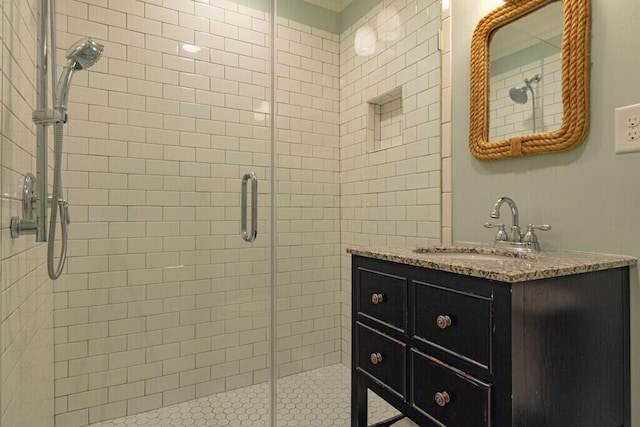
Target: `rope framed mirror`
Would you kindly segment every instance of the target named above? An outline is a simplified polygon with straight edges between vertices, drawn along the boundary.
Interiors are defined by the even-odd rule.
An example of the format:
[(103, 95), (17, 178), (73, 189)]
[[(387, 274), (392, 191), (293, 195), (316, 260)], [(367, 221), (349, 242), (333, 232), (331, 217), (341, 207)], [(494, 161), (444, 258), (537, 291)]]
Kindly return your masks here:
[[(590, 56), (590, 0), (507, 0), (505, 4), (482, 18), (474, 31), (471, 47), (470, 118), (469, 147), (473, 156), (482, 161), (487, 161), (566, 151), (577, 147), (587, 135), (589, 127), (589, 78)], [(526, 120), (531, 125), (531, 115), (533, 115), (533, 125), (529, 131), (514, 129), (499, 136), (490, 138), (490, 120), (498, 120), (501, 113), (496, 111), (500, 104), (490, 92), (492, 62), (491, 43), (497, 30), (528, 16), (552, 3), (561, 3), (563, 12), (562, 33), (558, 39), (559, 53), (556, 73), (548, 72), (548, 77), (545, 73), (522, 66), (523, 79), (512, 71), (510, 79), (526, 83), (519, 86), (503, 89), (516, 104), (527, 103), (527, 93), (531, 92), (534, 107), (531, 113), (521, 113), (521, 119), (507, 119), (507, 121)], [(550, 96), (562, 101), (559, 111), (554, 112), (558, 117), (556, 126), (545, 126), (544, 101), (535, 106), (535, 90), (545, 90), (543, 85), (553, 78), (557, 79), (557, 93)], [(506, 106), (505, 111), (513, 112), (514, 106)]]

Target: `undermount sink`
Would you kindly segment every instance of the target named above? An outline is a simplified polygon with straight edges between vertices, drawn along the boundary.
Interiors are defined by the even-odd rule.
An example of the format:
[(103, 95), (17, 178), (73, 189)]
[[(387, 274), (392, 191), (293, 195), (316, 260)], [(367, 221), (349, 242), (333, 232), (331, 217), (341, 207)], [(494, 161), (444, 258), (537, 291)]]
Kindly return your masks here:
[(523, 259), (529, 259), (530, 255), (520, 252), (498, 252), (493, 249), (465, 248), (449, 247), (422, 247), (422, 248), (413, 249), (415, 253), (427, 255), (430, 257), (445, 258), (449, 260), (487, 261), (505, 261)]

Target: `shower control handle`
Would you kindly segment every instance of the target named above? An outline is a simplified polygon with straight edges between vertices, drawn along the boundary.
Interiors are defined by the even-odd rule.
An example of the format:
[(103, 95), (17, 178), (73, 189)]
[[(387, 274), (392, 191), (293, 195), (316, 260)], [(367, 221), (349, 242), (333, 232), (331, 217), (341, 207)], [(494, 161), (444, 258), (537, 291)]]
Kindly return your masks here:
[(37, 218), (35, 218), (36, 206), (38, 199), (36, 191), (36, 178), (32, 173), (28, 173), (23, 176), (22, 197), (22, 216), (13, 216), (10, 220), (10, 234), (13, 239), (17, 239), (22, 235), (26, 235), (37, 234), (39, 226), (39, 222)]
[(34, 219), (23, 219), (19, 217), (15, 216), (10, 218), (10, 234), (13, 239), (19, 238), (22, 234), (23, 235), (37, 234), (38, 225), (38, 221)]
[[(257, 236), (258, 193), (258, 180), (256, 174), (251, 171), (246, 173), (245, 173), (242, 179), (241, 192), (241, 235), (243, 239), (248, 242), (253, 242)], [(251, 194), (251, 229), (249, 232), (247, 226), (247, 187), (249, 179), (252, 183)]]

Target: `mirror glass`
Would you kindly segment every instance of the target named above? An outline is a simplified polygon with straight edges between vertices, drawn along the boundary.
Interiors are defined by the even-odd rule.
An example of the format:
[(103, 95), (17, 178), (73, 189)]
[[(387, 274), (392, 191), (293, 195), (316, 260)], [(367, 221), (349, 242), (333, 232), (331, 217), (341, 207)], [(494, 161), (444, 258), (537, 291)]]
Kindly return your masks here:
[(505, 140), (517, 135), (533, 134), (557, 130), (561, 127), (563, 116), (562, 93), (562, 36), (564, 19), (562, 2), (556, 1), (534, 11), (500, 27), (492, 33), (490, 44), (489, 85), (489, 115), (488, 142)]

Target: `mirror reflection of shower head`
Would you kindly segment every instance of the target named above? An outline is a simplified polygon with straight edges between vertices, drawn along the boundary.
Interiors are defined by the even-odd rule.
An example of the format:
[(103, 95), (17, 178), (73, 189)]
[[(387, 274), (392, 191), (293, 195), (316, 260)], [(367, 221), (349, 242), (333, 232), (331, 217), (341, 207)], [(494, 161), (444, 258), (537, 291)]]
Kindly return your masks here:
[(514, 87), (509, 90), (509, 96), (513, 102), (520, 104), (524, 104), (527, 102), (528, 98), (527, 92), (528, 88), (527, 86), (522, 86), (520, 87)]
[(532, 83), (539, 83), (542, 79), (541, 74), (537, 74), (530, 79), (524, 79), (525, 86), (514, 87), (509, 90), (509, 97), (515, 102), (519, 104), (524, 104), (528, 101), (528, 97), (527, 92), (529, 90), (533, 93)]
[(98, 43), (92, 39), (88, 38), (79, 41), (69, 48), (66, 54), (67, 62), (64, 68), (57, 85), (55, 107), (58, 108), (66, 109), (71, 80), (75, 71), (87, 69), (94, 65), (100, 58), (104, 50), (104, 46)]

